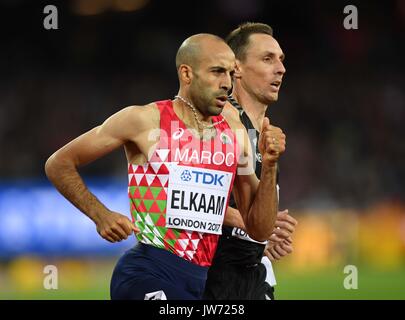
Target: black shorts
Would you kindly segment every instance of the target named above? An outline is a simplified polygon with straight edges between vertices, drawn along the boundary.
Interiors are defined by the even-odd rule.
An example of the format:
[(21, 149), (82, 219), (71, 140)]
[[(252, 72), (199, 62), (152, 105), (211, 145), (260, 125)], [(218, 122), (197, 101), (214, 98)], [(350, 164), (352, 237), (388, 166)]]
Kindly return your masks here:
[(261, 263), (253, 266), (225, 265), (213, 265), (209, 270), (203, 299), (208, 300), (274, 300), (274, 289), (265, 281), (266, 277), (266, 267)]

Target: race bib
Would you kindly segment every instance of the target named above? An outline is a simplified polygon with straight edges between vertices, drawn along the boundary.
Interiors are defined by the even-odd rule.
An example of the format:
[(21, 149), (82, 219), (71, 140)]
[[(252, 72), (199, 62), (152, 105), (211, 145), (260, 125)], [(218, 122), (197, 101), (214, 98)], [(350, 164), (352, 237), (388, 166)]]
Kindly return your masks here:
[(252, 242), (262, 244), (266, 244), (267, 242), (268, 241), (260, 242), (255, 240), (249, 237), (249, 235), (243, 230), (239, 228), (235, 227), (232, 230), (232, 236), (243, 240)]
[(182, 166), (173, 164), (169, 168), (169, 179), (167, 195), (166, 220), (166, 226), (172, 228), (182, 229), (215, 234), (221, 234), (222, 230), (222, 223), (224, 218), (230, 186), (232, 179), (232, 173), (228, 172), (188, 166)]

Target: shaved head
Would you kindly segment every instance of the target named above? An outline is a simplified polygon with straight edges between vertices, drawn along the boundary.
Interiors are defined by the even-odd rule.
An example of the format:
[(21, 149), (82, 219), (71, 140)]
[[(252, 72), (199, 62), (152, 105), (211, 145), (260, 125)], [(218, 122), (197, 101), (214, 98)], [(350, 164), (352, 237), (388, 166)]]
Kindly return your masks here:
[(226, 43), (223, 39), (215, 35), (203, 33), (191, 36), (184, 41), (181, 45), (177, 52), (176, 57), (176, 68), (178, 69), (181, 64), (185, 64), (193, 67), (197, 67), (202, 54), (208, 46), (214, 42), (219, 42)]
[(180, 85), (179, 94), (190, 101), (203, 115), (207, 116), (218, 115), (222, 110), (228, 92), (232, 85), (232, 74), (235, 67), (235, 56), (231, 48), (227, 45), (225, 41), (219, 37), (211, 34), (197, 34), (188, 38), (183, 42), (178, 50), (176, 57), (176, 63), (178, 76)]

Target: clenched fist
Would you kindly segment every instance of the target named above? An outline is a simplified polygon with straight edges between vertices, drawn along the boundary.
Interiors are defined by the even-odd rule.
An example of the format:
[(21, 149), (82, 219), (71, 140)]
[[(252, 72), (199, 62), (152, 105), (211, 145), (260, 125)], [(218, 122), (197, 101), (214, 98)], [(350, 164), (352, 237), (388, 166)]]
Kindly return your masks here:
[(109, 213), (105, 214), (100, 218), (96, 222), (97, 231), (100, 235), (100, 236), (106, 240), (114, 243), (128, 238), (133, 232), (137, 233), (141, 231), (125, 216), (116, 212), (109, 211)]
[(260, 135), (258, 144), (259, 150), (262, 156), (262, 165), (267, 166), (274, 166), (278, 160), (280, 154), (285, 151), (286, 141), (286, 137), (280, 128), (271, 125), (269, 120), (266, 116), (263, 121)]

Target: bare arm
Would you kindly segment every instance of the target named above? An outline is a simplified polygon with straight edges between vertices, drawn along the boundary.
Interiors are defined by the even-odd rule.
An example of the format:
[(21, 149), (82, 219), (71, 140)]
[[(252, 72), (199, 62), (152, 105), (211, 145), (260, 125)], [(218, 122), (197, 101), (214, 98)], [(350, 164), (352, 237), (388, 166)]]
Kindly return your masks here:
[[(277, 213), (277, 218), (275, 222), (275, 227), (271, 236), (266, 246), (263, 254), (272, 262), (280, 259), (289, 254), (293, 252), (293, 244), (292, 236), (298, 223), (297, 220), (288, 214), (288, 210), (284, 210)], [(228, 207), (224, 220), (224, 224), (232, 227), (236, 227), (246, 231), (242, 217), (240, 213), (236, 208)]]
[(129, 107), (120, 111), (109, 118), (101, 125), (83, 134), (55, 152), (47, 161), (45, 165), (45, 171), (49, 179), (55, 186), (59, 192), (81, 211), (94, 221), (101, 236), (107, 240), (113, 242), (123, 240), (134, 231), (138, 231), (127, 217), (118, 213), (113, 212), (108, 209), (90, 192), (80, 176), (78, 172), (78, 168), (92, 162), (101, 157), (124, 145), (128, 141), (132, 138), (134, 130), (138, 129), (140, 132), (143, 128), (141, 123), (137, 124), (136, 117), (133, 117), (133, 107)]
[(246, 231), (246, 228), (242, 217), (239, 211), (239, 210), (236, 209), (228, 206), (225, 215), (223, 224), (232, 227), (236, 227)]
[(278, 206), (276, 192), (276, 183), (275, 179), (276, 173), (276, 168), (262, 168), (261, 178), (259, 182), (256, 177), (252, 175), (248, 176), (242, 176), (238, 179), (236, 179), (234, 193), (237, 204), (246, 226), (246, 230), (250, 237), (258, 241), (266, 241), (270, 236), (274, 227)]
[(243, 169), (239, 167), (233, 191), (237, 205), (245, 223), (246, 229), (250, 237), (258, 241), (264, 241), (269, 239), (274, 227), (278, 209), (276, 185), (277, 161), (280, 155), (285, 149), (285, 136), (279, 128), (270, 125), (269, 120), (265, 118), (259, 140), (259, 149), (262, 155), (262, 167), (260, 181), (258, 180), (253, 171), (250, 150), (250, 146), (246, 131), (244, 131), (244, 137), (240, 139), (243, 143), (242, 147), (247, 157), (248, 160)]

